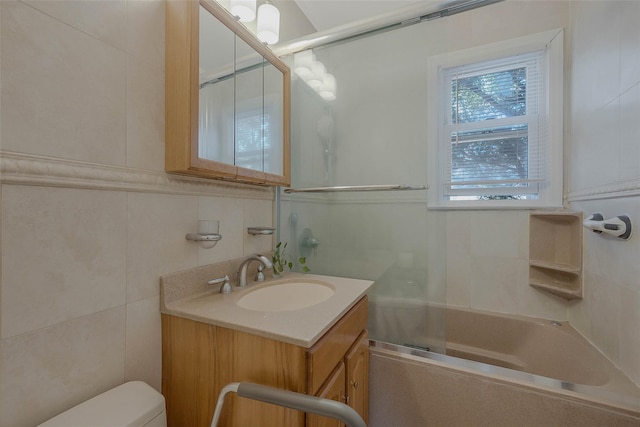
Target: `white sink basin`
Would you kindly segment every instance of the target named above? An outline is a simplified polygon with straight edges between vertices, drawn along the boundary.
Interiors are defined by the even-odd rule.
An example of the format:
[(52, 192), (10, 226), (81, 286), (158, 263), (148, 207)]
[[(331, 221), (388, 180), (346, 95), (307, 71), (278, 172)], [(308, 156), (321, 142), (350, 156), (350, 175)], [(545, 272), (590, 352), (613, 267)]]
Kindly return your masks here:
[(322, 281), (309, 280), (291, 279), (289, 280), (276, 282), (272, 284), (249, 291), (246, 295), (242, 296), (236, 303), (239, 306), (246, 309), (265, 312), (278, 312), (299, 310), (305, 308), (321, 303), (331, 297), (335, 292), (335, 288), (331, 285)]

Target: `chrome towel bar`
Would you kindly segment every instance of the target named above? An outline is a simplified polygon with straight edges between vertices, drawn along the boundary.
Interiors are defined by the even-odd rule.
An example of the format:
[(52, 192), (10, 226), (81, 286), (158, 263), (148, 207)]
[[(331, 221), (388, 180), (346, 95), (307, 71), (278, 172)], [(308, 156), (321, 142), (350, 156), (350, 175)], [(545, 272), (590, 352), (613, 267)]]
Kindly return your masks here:
[(301, 188), (297, 189), (293, 188), (288, 188), (283, 191), (288, 194), (293, 193), (313, 193), (336, 192), (346, 192), (369, 191), (398, 191), (421, 190), (426, 190), (430, 187), (428, 185), (422, 186), (394, 185), (363, 185), (359, 186), (344, 186), (322, 187), (317, 187)]

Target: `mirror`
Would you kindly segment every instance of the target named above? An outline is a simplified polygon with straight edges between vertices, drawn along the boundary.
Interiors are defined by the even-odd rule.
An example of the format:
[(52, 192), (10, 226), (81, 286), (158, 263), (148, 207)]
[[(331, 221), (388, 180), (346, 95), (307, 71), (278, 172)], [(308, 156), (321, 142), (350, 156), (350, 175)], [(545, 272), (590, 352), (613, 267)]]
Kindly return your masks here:
[(256, 171), (264, 171), (263, 160), (264, 126), (264, 112), (263, 103), (264, 99), (263, 74), (263, 57), (256, 52), (241, 38), (236, 36), (236, 61), (235, 80), (236, 84), (235, 101), (235, 165)]
[(166, 83), (166, 172), (271, 185), (289, 185), (289, 114), (290, 72), (285, 64), (222, 7), (212, 0), (189, 1), (179, 0), (167, 0)]
[[(234, 164), (234, 121), (233, 123), (235, 88), (234, 76), (235, 44), (235, 34), (200, 5), (199, 20), (199, 123), (198, 132), (198, 157), (205, 159), (230, 164)], [(216, 46), (215, 50), (209, 47)]]
[(276, 67), (265, 61), (264, 74), (264, 102), (265, 134), (266, 132), (264, 151), (264, 169), (266, 173), (277, 175), (284, 175), (285, 166), (283, 157), (278, 155), (284, 151), (283, 142), (285, 139), (283, 124), (285, 120), (283, 114), (285, 107), (283, 101), (284, 87), (282, 73)]

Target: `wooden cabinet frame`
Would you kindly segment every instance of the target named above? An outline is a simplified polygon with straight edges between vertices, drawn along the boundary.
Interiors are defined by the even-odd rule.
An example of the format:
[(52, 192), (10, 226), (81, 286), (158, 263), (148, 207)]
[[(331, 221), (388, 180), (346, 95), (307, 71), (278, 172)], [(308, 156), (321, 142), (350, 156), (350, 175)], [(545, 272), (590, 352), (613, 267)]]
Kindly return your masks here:
[[(290, 185), (290, 70), (280, 59), (222, 7), (213, 0), (167, 0), (166, 5), (165, 101), (165, 170), (170, 173), (192, 175), (200, 177), (230, 180), (258, 184), (284, 186)], [(279, 70), (283, 73), (283, 175), (278, 175), (205, 159), (198, 157), (199, 83), (199, 5), (204, 7)]]
[[(351, 404), (366, 421), (368, 408), (368, 340), (366, 332), (368, 305), (365, 296), (348, 312), (310, 349), (240, 331), (229, 329), (162, 313), (162, 348), (163, 356), (162, 379), (162, 392), (166, 400), (168, 426), (209, 427), (216, 401), (222, 387), (232, 382), (251, 382), (307, 394), (324, 396)], [(305, 414), (294, 410), (231, 395), (222, 412), (220, 427), (266, 425), (263, 420), (270, 420), (269, 425), (282, 427), (319, 426), (332, 425), (329, 418)], [(351, 385), (358, 382), (357, 388)]]

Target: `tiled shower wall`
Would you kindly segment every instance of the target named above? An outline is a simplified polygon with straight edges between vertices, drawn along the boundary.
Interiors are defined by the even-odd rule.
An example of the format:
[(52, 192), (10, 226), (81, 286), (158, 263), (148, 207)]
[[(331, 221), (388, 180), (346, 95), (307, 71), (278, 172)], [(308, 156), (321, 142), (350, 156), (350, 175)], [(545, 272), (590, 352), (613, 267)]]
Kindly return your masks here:
[[(32, 426), (96, 394), (128, 380), (143, 380), (159, 390), (161, 379), (161, 347), (159, 303), (159, 277), (163, 274), (270, 250), (272, 238), (248, 236), (245, 227), (273, 225), (273, 190), (184, 178), (172, 178), (164, 175), (164, 1), (125, 1), (72, 1), (64, 2), (0, 1), (0, 47), (2, 183), (2, 276), (0, 286), (0, 426)], [(223, 240), (213, 249), (205, 250), (185, 239), (185, 233), (195, 232), (197, 219), (218, 219)]]
[(577, 1), (572, 3), (572, 100), (571, 105), (572, 137), (568, 162), (569, 198), (572, 208), (589, 213), (602, 212), (606, 218), (628, 213), (635, 228), (630, 240), (624, 241), (584, 231), (584, 299), (569, 308), (569, 320), (589, 339), (636, 382), (640, 384), (640, 265), (640, 137), (640, 30), (637, 24), (640, 19), (640, 1)]

